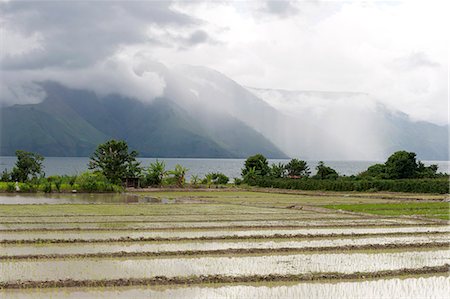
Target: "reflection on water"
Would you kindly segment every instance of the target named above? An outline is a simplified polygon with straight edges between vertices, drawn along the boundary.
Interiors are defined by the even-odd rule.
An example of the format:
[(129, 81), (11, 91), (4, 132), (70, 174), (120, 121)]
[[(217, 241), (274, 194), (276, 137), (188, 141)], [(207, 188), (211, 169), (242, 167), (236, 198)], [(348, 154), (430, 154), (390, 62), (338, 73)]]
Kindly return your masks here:
[(0, 260), (0, 281), (33, 280), (56, 280), (63, 279), (86, 280), (132, 278), (139, 278), (159, 276), (165, 276), (169, 277), (199, 275), (230, 275), (234, 276), (279, 274), (279, 275), (327, 272), (352, 273), (357, 272), (371, 272), (412, 268), (421, 268), (425, 266), (441, 266), (450, 262), (450, 250), (436, 250), (432, 251), (416, 251), (385, 253), (350, 253), (308, 254), (257, 256), (231, 257), (168, 258), (103, 259), (44, 260)]
[(101, 193), (91, 194), (84, 193), (72, 194), (63, 193), (59, 194), (51, 193), (53, 194), (41, 194), (38, 193), (34, 194), (0, 194), (0, 204), (76, 204), (99, 203), (136, 203), (141, 202), (141, 198), (137, 195), (129, 194), (112, 193), (102, 194)]
[(137, 252), (199, 251), (214, 250), (241, 249), (267, 249), (294, 248), (299, 249), (304, 248), (348, 246), (395, 244), (408, 244), (438, 242), (446, 242), (448, 239), (448, 235), (431, 235), (429, 236), (417, 236), (357, 238), (348, 238), (320, 240), (290, 241), (248, 241), (230, 242), (208, 241), (185, 242), (169, 243), (158, 243), (146, 242), (122, 243), (118, 242), (90, 244), (83, 243), (67, 244), (56, 244), (48, 243), (35, 245), (11, 244), (0, 244), (0, 250), (3, 255), (10, 256), (33, 255), (60, 254), (81, 254), (104, 253)]
[(106, 298), (110, 299), (121, 298), (212, 298), (307, 298), (315, 299), (334, 298), (394, 298), (399, 299), (408, 298), (447, 298), (450, 291), (450, 276), (435, 276), (434, 277), (401, 279), (397, 278), (366, 281), (328, 282), (321, 282), (290, 284), (278, 284), (270, 286), (258, 285), (228, 285), (216, 287), (210, 285), (189, 287), (171, 286), (163, 287), (159, 286), (110, 288), (79, 288), (57, 289), (27, 290), (13, 290), (1, 291), (0, 296), (4, 294), (7, 298), (31, 298), (35, 299), (44, 298), (71, 298), (75, 299), (82, 298)]

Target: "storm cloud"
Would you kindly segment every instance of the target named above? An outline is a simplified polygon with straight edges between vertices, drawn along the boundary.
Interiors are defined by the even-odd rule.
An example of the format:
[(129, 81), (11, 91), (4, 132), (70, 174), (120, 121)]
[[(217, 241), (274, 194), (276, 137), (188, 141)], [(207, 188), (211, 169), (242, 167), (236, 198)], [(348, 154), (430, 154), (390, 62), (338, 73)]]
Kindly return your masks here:
[[(447, 80), (448, 54), (444, 28), (448, 28), (447, 2), (435, 2), (430, 6), (417, 1), (400, 2), (377, 2), (263, 1), (210, 2), (205, 1), (1, 1), (0, 6), (0, 18), (2, 43), (0, 81), (1, 103), (6, 104), (39, 102), (45, 96), (34, 82), (46, 80), (56, 80), (71, 87), (88, 88), (100, 94), (120, 93), (147, 101), (164, 94), (167, 87), (164, 70), (182, 64), (205, 66), (219, 71), (244, 86), (267, 89), (334, 91), (339, 92), (363, 92), (390, 109), (406, 113), (412, 120), (423, 120), (441, 124), (448, 124)], [(292, 102), (293, 107), (299, 107), (298, 103)]]

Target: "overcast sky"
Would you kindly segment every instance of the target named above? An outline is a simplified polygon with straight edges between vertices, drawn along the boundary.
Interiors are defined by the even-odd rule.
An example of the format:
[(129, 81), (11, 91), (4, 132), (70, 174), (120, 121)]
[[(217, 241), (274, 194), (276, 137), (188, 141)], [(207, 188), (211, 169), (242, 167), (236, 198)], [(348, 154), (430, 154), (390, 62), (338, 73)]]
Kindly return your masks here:
[(176, 2), (162, 1), (119, 2), (99, 1), (0, 1), (1, 65), (0, 92), (3, 103), (18, 103), (38, 101), (40, 93), (29, 86), (23, 89), (26, 80), (91, 75), (101, 77), (118, 71), (122, 74), (99, 83), (105, 88), (113, 88), (121, 92), (121, 83), (158, 95), (165, 85), (156, 74), (136, 75), (132, 67), (136, 59), (161, 62), (169, 67), (178, 64), (202, 65), (216, 69), (243, 85), (253, 87), (298, 90), (347, 91), (365, 92), (391, 108), (406, 112), (413, 120), (425, 120), (440, 124), (448, 124), (448, 82), (449, 8), (448, 1), (361, 2), (319, 1), (286, 2), (238, 1), (233, 2), (189, 1)]

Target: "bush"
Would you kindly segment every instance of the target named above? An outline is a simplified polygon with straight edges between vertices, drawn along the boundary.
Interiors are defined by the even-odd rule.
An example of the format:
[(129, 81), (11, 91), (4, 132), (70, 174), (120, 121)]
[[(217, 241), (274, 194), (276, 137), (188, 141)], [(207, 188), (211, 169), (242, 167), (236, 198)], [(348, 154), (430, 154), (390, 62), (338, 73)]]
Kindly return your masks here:
[(210, 182), (215, 185), (225, 185), (228, 183), (229, 179), (225, 174), (221, 173), (210, 173), (206, 175), (207, 179), (208, 177), (210, 178)]
[(74, 189), (81, 191), (94, 192), (103, 192), (120, 191), (122, 188), (119, 186), (110, 183), (104, 175), (98, 172), (85, 172), (80, 175), (77, 178), (74, 185)]
[(257, 178), (248, 184), (261, 187), (266, 187), (287, 189), (308, 190), (339, 191), (364, 191), (369, 192), (380, 191), (401, 192), (424, 193), (435, 193), (444, 194), (449, 193), (449, 183), (448, 179), (412, 179), (390, 180), (379, 180), (375, 179), (371, 180), (355, 180), (346, 178), (336, 179), (326, 179), (322, 180), (310, 179), (284, 179), (262, 178)]
[(16, 188), (15, 183), (11, 182), (7, 183), (7, 186), (6, 191), (9, 192), (15, 192), (16, 190)]
[(33, 184), (23, 183), (19, 183), (20, 192), (29, 193), (33, 192), (37, 192), (38, 190), (38, 188)]
[(48, 181), (46, 182), (42, 185), (42, 191), (46, 193), (51, 193), (52, 191), (52, 183)]

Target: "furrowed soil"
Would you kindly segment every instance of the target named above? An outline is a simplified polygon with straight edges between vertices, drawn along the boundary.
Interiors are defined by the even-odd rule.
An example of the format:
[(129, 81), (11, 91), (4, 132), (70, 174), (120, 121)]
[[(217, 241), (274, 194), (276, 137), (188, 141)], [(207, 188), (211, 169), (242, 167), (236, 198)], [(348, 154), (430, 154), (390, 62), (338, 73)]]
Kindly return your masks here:
[[(143, 192), (110, 197), (106, 194), (91, 197), (84, 195), (45, 196), (17, 198), (10, 202), (8, 197), (2, 198), (0, 205), (0, 289), (0, 294), (17, 295), (38, 294), (29, 289), (26, 293), (13, 293), (13, 289), (59, 288), (72, 287), (120, 287), (138, 285), (164, 285), (209, 284), (232, 283), (234, 288), (223, 292), (231, 295), (248, 283), (259, 283), (316, 281), (325, 288), (330, 288), (326, 280), (340, 281), (351, 279), (365, 286), (373, 278), (388, 278), (393, 282), (397, 276), (416, 275), (416, 281), (436, 273), (447, 279), (450, 261), (450, 228), (448, 224), (448, 196), (435, 195), (381, 193), (345, 193), (271, 190), (235, 191), (159, 191)], [(314, 289), (312, 285), (291, 289), (295, 296)], [(404, 294), (416, 289), (416, 285), (409, 283), (405, 285)], [(119, 298), (128, 298), (132, 292), (117, 292)], [(253, 297), (251, 288), (239, 293)], [(172, 290), (166, 294), (190, 294)], [(265, 290), (262, 294), (283, 294)], [(432, 283), (428, 282), (422, 287), (431, 288)], [(214, 293), (205, 290), (205, 297)], [(137, 290), (137, 296), (147, 294)]]

